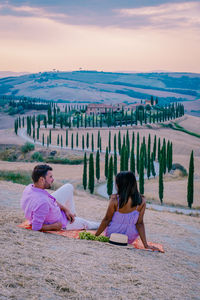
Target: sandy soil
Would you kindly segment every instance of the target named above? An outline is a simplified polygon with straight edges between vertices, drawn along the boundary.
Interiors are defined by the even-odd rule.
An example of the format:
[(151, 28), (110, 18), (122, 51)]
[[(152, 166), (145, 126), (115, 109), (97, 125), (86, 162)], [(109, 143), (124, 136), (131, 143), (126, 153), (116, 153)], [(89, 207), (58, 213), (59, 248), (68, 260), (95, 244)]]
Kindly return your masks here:
[[(114, 246), (97, 242), (76, 240), (61, 237), (47, 234), (20, 229), (16, 226), (24, 219), (20, 210), (12, 207), (12, 193), (15, 192), (18, 196), (18, 202), (23, 187), (9, 182), (7, 191), (11, 197), (11, 202), (7, 205), (1, 201), (0, 220), (1, 227), (0, 241), (1, 245), (0, 252), (0, 299), (88, 299), (181, 299), (199, 299), (199, 271), (200, 261), (199, 257), (200, 241), (200, 222), (199, 218), (167, 213), (163, 213), (147, 210), (145, 216), (146, 231), (148, 240), (164, 244), (165, 252), (164, 254)], [(92, 196), (83, 191), (77, 190), (75, 194), (75, 201), (78, 215), (90, 219), (100, 220), (103, 216), (108, 202), (100, 200), (97, 196)], [(0, 182), (1, 192), (5, 183)]]

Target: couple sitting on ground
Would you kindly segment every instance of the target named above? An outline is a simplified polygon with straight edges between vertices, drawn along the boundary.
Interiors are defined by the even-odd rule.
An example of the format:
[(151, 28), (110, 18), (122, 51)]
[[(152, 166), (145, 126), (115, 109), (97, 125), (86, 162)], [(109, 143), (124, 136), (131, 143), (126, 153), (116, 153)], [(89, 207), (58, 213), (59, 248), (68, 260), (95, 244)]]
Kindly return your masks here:
[(64, 185), (50, 195), (45, 189), (50, 188), (54, 180), (51, 167), (45, 164), (35, 166), (32, 174), (33, 184), (28, 185), (24, 190), (21, 201), (21, 206), (25, 214), (26, 219), (30, 222), (33, 230), (44, 231), (48, 231), (66, 229), (64, 230), (97, 229), (95, 235), (98, 236), (105, 230), (105, 234), (109, 237), (113, 233), (117, 233), (126, 234), (128, 237), (128, 243), (132, 243), (139, 235), (145, 248), (150, 249), (157, 250), (155, 247), (149, 246), (146, 240), (145, 229), (143, 219), (146, 206), (145, 199), (138, 191), (135, 175), (131, 172), (121, 172), (116, 175), (116, 182), (117, 194), (111, 195), (109, 205), (106, 214), (101, 223), (87, 220), (76, 216), (75, 208), (73, 200), (73, 187), (70, 183)]

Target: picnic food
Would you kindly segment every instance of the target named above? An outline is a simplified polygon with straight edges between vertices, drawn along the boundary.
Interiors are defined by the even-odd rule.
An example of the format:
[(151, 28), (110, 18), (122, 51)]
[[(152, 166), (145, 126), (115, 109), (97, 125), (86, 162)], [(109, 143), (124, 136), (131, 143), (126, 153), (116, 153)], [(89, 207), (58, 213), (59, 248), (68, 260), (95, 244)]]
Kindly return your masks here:
[(94, 240), (102, 242), (109, 242), (109, 238), (104, 236), (98, 236), (98, 237), (93, 234), (89, 232), (84, 231), (79, 233), (79, 238), (82, 239), (90, 240)]

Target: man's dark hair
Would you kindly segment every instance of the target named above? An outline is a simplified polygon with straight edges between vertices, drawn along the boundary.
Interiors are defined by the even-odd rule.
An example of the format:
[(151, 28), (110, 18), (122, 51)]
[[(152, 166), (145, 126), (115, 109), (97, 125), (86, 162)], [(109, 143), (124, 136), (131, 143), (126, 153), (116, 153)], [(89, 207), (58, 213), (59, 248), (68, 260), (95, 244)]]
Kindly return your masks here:
[(45, 164), (41, 164), (43, 165), (36, 165), (34, 169), (33, 170), (32, 175), (32, 179), (34, 183), (38, 182), (39, 178), (41, 177), (45, 177), (48, 171), (52, 171), (52, 169), (49, 165)]

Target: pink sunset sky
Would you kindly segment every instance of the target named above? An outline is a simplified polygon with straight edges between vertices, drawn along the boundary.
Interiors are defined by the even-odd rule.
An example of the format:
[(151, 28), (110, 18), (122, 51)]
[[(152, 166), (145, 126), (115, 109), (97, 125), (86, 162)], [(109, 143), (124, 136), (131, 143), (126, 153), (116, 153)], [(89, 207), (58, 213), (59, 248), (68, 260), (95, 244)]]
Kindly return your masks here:
[(0, 71), (33, 72), (56, 69), (63, 71), (79, 69), (113, 71), (138, 71), (145, 72), (157, 70), (180, 72), (193, 72), (200, 73), (200, 1), (154, 1), (106, 0), (48, 1), (27, 1), (19, 0), (17, 1), (0, 1)]

